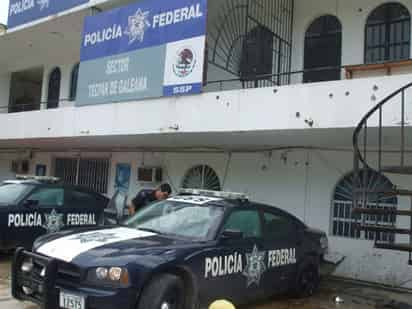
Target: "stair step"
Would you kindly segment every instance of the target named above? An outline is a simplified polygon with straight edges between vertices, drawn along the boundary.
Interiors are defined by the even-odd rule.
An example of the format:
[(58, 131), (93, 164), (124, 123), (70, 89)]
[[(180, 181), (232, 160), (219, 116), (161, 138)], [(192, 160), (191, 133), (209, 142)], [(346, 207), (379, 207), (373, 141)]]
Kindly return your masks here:
[(391, 250), (408, 252), (412, 252), (412, 245), (410, 244), (397, 244), (381, 243), (377, 242), (375, 245), (375, 248), (382, 249)]
[(400, 189), (395, 189), (397, 188), (387, 191), (379, 190), (359, 189), (354, 189), (354, 192), (359, 194), (366, 193), (371, 194), (369, 193), (376, 194), (381, 194), (384, 196), (411, 196), (412, 198), (412, 190)]
[(379, 215), (391, 215), (408, 216), (412, 216), (412, 211), (410, 210), (401, 210), (389, 208), (385, 209), (379, 208), (372, 209), (374, 208), (353, 208), (352, 213), (356, 214), (360, 214)]
[(386, 166), (381, 168), (381, 171), (385, 173), (395, 174), (406, 175), (412, 175), (412, 166)]
[(412, 234), (412, 231), (407, 229), (403, 229), (390, 226), (380, 225), (359, 224), (358, 224), (357, 223), (356, 228), (360, 230), (364, 230), (376, 232), (385, 232), (397, 234), (403, 234), (408, 235)]
[(411, 196), (412, 198), (412, 190), (400, 189), (395, 189), (397, 190), (385, 192), (383, 193), (384, 195), (393, 196)]

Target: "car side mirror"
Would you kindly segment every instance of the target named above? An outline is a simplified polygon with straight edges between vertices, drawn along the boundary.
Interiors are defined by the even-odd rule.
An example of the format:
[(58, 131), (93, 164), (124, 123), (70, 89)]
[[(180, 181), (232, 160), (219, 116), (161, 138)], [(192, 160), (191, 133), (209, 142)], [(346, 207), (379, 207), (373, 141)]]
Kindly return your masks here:
[(243, 234), (241, 231), (237, 230), (225, 230), (221, 233), (220, 238), (220, 239), (224, 241), (231, 240), (239, 240), (243, 238)]
[(35, 207), (39, 205), (39, 201), (38, 200), (34, 200), (29, 199), (25, 200), (23, 205), (26, 207), (30, 208)]

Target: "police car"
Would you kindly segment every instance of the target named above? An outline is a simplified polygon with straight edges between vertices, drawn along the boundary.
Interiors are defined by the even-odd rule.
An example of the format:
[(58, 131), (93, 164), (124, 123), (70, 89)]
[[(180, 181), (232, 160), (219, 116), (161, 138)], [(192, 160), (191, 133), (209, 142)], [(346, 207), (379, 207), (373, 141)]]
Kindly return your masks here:
[(62, 229), (87, 226), (93, 226), (98, 223), (108, 202), (107, 198), (90, 190), (74, 186), (63, 185), (57, 178), (51, 177), (17, 176), (15, 180), (4, 181), (0, 186), (0, 249), (4, 251), (21, 246), (31, 248), (34, 240), (41, 235), (48, 233), (56, 232)]
[(180, 309), (199, 308), (217, 299), (229, 299), (238, 305), (292, 290), (301, 295), (308, 296), (315, 292), (319, 283), (319, 265), (327, 249), (327, 239), (325, 233), (311, 229), (289, 213), (277, 208), (252, 202), (241, 194), (194, 190), (184, 190), (180, 195), (149, 205), (119, 226), (103, 227), (76, 232), (66, 231), (44, 236), (36, 241), (32, 251), (16, 250), (12, 269), (12, 294), (17, 299), (36, 303), (47, 309), (56, 308), (79, 309), (133, 308), (140, 309)]

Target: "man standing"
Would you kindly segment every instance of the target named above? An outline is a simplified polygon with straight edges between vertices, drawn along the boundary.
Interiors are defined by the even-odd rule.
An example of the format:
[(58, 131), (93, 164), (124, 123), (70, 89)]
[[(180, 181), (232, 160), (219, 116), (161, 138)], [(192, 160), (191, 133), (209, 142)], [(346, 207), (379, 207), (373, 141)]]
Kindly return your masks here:
[(154, 190), (148, 189), (141, 190), (131, 202), (129, 205), (129, 214), (132, 216), (138, 211), (145, 206), (150, 204), (156, 201), (166, 200), (172, 192), (171, 186), (165, 182), (161, 186)]

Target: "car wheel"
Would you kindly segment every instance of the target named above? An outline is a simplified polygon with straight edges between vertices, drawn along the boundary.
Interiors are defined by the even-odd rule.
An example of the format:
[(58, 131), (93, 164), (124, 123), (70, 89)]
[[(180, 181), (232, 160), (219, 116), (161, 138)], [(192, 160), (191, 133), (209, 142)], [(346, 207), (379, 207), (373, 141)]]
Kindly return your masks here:
[(184, 309), (184, 286), (182, 280), (178, 277), (174, 275), (169, 274), (166, 274), (155, 277), (144, 290), (138, 305), (137, 309)]
[(319, 268), (314, 265), (309, 265), (303, 269), (299, 274), (297, 280), (295, 291), (296, 296), (304, 298), (313, 296), (317, 292), (319, 288), (320, 280)]

